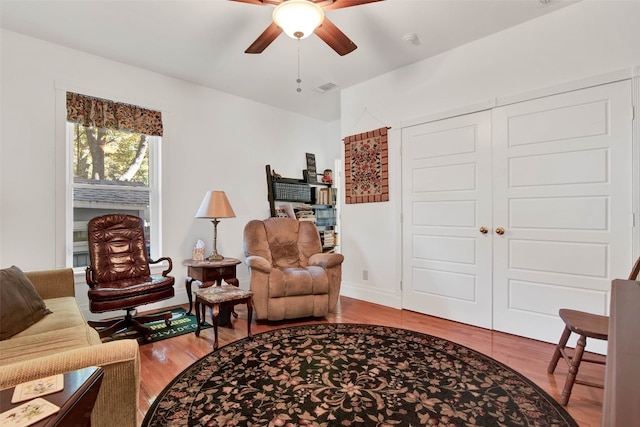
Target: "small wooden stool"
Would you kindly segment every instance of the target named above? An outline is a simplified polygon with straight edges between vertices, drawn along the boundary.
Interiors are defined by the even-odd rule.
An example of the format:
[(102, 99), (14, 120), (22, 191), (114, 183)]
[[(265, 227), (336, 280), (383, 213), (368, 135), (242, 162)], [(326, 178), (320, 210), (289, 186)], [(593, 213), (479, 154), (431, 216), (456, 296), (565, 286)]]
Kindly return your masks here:
[(220, 304), (224, 303), (239, 304), (245, 303), (247, 306), (247, 329), (248, 337), (252, 336), (251, 332), (252, 310), (252, 298), (253, 292), (245, 290), (235, 286), (227, 285), (213, 286), (206, 288), (202, 288), (194, 291), (195, 299), (195, 310), (197, 325), (195, 333), (197, 338), (201, 330), (201, 323), (205, 321), (206, 307), (212, 308), (212, 322), (214, 334), (214, 341), (213, 348), (215, 351), (218, 347), (218, 318), (220, 310)]

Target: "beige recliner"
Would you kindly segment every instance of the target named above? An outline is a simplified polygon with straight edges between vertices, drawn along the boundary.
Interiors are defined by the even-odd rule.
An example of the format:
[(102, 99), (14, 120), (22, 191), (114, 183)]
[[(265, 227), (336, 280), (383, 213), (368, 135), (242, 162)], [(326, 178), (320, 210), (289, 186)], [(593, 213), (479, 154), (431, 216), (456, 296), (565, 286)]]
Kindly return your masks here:
[(339, 296), (341, 280), (341, 266), (344, 259), (343, 255), (335, 253), (323, 253), (318, 231), (314, 223), (287, 218), (269, 218), (265, 220), (252, 220), (244, 228), (244, 249), (245, 263), (250, 269), (250, 287), (254, 294), (253, 303), (258, 321), (265, 319), (272, 321), (305, 317), (321, 317), (335, 311)]

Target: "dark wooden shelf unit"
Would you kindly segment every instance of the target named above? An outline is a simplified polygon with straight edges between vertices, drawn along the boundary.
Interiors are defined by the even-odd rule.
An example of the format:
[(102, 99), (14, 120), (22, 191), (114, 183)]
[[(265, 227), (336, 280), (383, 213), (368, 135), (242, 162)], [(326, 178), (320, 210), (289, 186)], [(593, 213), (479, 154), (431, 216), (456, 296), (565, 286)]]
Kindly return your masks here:
[[(333, 244), (325, 244), (325, 233), (335, 236), (335, 230), (337, 223), (337, 212), (336, 207), (337, 191), (331, 184), (322, 182), (307, 182), (303, 179), (299, 179), (280, 177), (274, 178), (270, 165), (266, 165), (265, 169), (266, 173), (267, 191), (271, 217), (277, 217), (276, 202), (288, 202), (294, 204), (307, 204), (311, 206), (316, 218), (316, 223), (323, 245), (323, 250), (327, 251), (334, 250), (337, 245)], [(330, 198), (329, 203), (318, 203), (322, 189), (330, 189)]]

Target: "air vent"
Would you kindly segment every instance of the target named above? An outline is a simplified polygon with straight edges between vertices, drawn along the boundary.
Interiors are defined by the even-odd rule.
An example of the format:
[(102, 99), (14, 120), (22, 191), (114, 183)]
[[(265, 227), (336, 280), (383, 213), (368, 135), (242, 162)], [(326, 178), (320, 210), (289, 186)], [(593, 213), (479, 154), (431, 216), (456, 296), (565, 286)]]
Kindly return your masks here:
[(329, 82), (314, 88), (315, 93), (316, 92), (322, 94), (337, 87), (337, 85), (333, 83)]

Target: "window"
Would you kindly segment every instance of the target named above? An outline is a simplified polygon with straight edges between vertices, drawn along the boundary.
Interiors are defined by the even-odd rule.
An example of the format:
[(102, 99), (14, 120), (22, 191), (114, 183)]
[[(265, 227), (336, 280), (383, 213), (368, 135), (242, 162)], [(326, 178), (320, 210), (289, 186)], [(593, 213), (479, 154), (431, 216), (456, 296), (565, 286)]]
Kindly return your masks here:
[[(76, 267), (83, 267), (89, 264), (87, 230), (88, 221), (94, 217), (110, 213), (120, 213), (134, 215), (144, 219), (148, 253), (151, 258), (156, 257), (160, 253), (159, 222), (159, 152), (161, 137), (129, 129), (123, 129), (109, 121), (87, 120), (83, 114), (94, 114), (98, 109), (102, 113), (107, 110), (103, 103), (109, 103), (127, 108), (140, 108), (73, 94), (82, 98), (81, 102), (89, 102), (90, 111), (78, 111), (82, 109), (87, 110), (87, 105), (71, 105), (69, 101), (71, 95), (67, 93), (67, 147), (71, 155), (69, 159), (72, 208), (72, 225), (68, 231), (69, 250), (67, 264)], [(117, 114), (112, 114), (121, 118), (122, 113), (119, 109)]]

